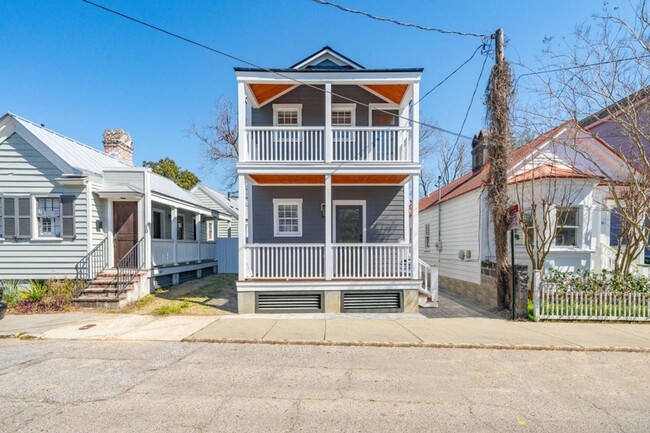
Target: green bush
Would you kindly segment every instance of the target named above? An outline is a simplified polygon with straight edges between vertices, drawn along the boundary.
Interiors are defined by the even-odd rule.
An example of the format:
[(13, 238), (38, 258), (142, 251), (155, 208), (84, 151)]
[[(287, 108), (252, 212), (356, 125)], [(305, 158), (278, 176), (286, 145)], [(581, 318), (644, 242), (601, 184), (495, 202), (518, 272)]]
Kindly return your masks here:
[(630, 274), (623, 275), (606, 270), (599, 273), (587, 270), (583, 271), (576, 271), (575, 273), (561, 272), (555, 269), (550, 269), (548, 273), (544, 276), (544, 281), (553, 284), (555, 289), (567, 292), (571, 291), (582, 292), (609, 292), (624, 293), (629, 292), (646, 293), (650, 294), (650, 281), (647, 277)]
[(74, 281), (67, 279), (50, 279), (45, 283), (43, 300), (48, 303), (53, 304), (65, 304), (70, 302), (74, 296)]
[(34, 280), (30, 280), (27, 288), (22, 290), (22, 294), (25, 301), (32, 302), (38, 302), (42, 300), (45, 292), (44, 286), (44, 282), (42, 280), (38, 280), (32, 279)]
[(22, 299), (22, 295), (19, 289), (20, 280), (2, 280), (0, 283), (0, 292), (2, 292), (2, 300), (7, 303), (10, 308), (14, 306)]

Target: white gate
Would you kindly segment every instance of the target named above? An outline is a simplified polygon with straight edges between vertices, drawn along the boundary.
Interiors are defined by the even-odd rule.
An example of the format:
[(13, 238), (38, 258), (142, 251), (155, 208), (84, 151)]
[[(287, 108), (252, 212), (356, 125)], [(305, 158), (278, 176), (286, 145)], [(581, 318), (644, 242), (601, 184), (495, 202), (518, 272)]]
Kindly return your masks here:
[(218, 262), (218, 273), (238, 273), (238, 238), (218, 238), (216, 241), (216, 258)]

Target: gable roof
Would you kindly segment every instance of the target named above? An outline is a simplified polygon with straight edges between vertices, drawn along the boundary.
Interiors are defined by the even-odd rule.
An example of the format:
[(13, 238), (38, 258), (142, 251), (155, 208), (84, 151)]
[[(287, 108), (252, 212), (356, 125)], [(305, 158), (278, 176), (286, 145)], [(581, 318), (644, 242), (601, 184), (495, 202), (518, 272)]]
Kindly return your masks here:
[(361, 69), (365, 69), (363, 66), (328, 46), (324, 46), (324, 47), (301, 60), (289, 68), (294, 69), (318, 69), (322, 70), (333, 69), (353, 69), (357, 70)]
[(623, 109), (631, 105), (643, 102), (645, 100), (650, 96), (650, 86), (649, 86), (622, 98), (597, 112), (586, 117), (578, 122), (580, 126), (588, 130), (596, 124), (611, 117), (618, 114)]
[[(133, 166), (124, 161), (109, 155), (100, 150), (84, 144), (12, 113), (6, 113), (0, 120), (11, 119), (18, 133), (45, 156), (61, 160), (56, 162), (63, 162), (76, 172), (63, 174), (100, 174), (104, 168), (125, 168)], [(54, 164), (64, 169), (69, 167), (61, 167), (60, 164)]]
[(203, 192), (220, 206), (228, 213), (234, 218), (238, 218), (239, 212), (239, 205), (238, 200), (233, 200), (221, 193), (213, 189), (202, 183), (199, 183), (190, 191), (193, 192), (198, 189), (199, 189)]

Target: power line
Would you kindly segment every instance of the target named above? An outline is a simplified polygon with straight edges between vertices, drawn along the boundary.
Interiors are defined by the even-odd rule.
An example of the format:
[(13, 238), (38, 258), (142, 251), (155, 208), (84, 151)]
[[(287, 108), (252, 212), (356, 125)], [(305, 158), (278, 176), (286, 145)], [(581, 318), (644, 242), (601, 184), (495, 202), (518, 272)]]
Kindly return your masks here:
[(421, 30), (440, 33), (443, 34), (451, 34), (455, 35), (476, 37), (484, 39), (489, 39), (491, 35), (480, 34), (476, 33), (456, 31), (424, 26), (416, 24), (399, 21), (395, 19), (377, 16), (367, 12), (349, 8), (326, 0), (312, 0), (315, 2), (324, 5), (331, 6), (346, 12), (362, 15), (375, 20), (392, 23), (401, 26), (415, 28)]
[(473, 59), (480, 49), (485, 47), (485, 44), (480, 44), (475, 50), (470, 57), (466, 60), (437, 84), (424, 94), (417, 102), (418, 104), (426, 97), (443, 84), (454, 75), (468, 63)]
[[(165, 34), (196, 46), (256, 68), (276, 75), (291, 81), (340, 98), (371, 109), (370, 105), (319, 87), (309, 83), (304, 82), (280, 72), (264, 67), (223, 51), (154, 25), (88, 0), (81, 0), (83, 2), (128, 20)], [(374, 110), (424, 126), (452, 135), (460, 135), (461, 134), (420, 121), (416, 121), (411, 118), (373, 107)], [(470, 137), (462, 136), (469, 139)]]

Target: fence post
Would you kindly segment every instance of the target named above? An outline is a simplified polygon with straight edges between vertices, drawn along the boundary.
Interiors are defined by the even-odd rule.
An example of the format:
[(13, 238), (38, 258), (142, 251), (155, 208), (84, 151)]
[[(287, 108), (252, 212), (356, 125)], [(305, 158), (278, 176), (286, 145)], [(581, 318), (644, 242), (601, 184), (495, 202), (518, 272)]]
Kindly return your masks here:
[(539, 320), (540, 310), (541, 286), (541, 270), (533, 270), (533, 293), (534, 313), (535, 320)]

